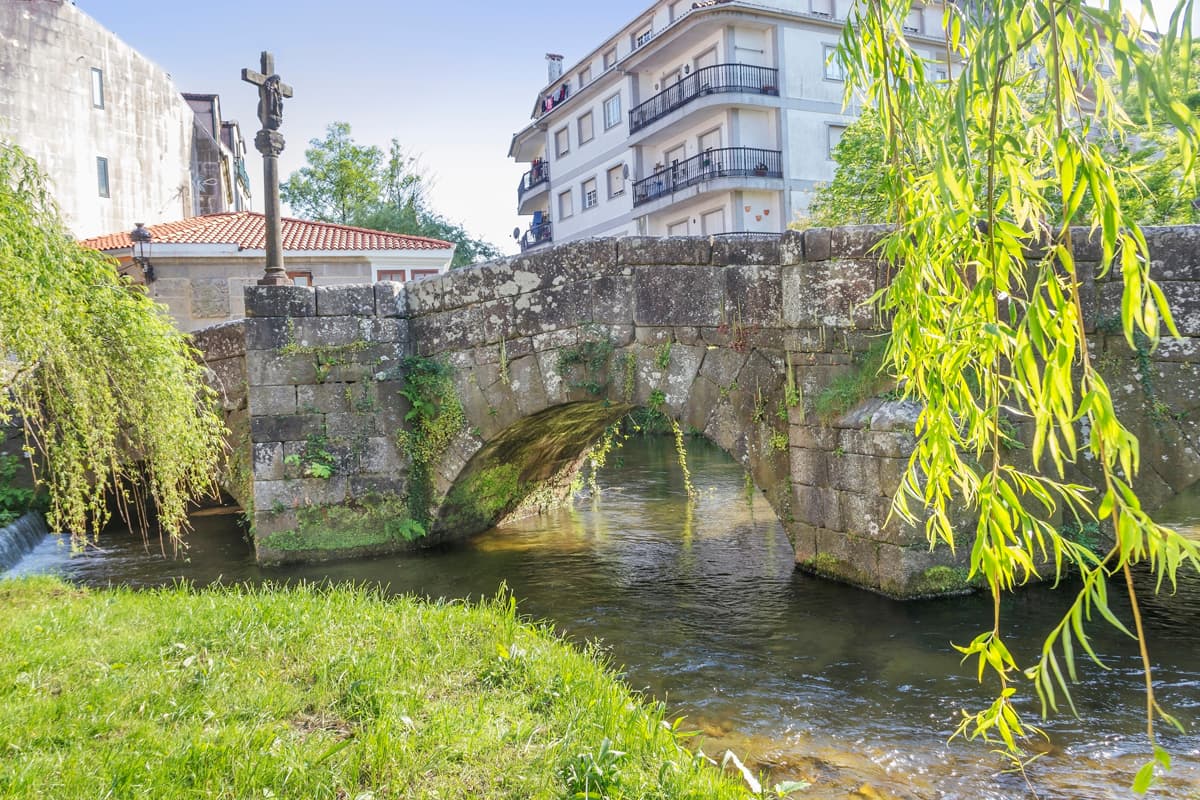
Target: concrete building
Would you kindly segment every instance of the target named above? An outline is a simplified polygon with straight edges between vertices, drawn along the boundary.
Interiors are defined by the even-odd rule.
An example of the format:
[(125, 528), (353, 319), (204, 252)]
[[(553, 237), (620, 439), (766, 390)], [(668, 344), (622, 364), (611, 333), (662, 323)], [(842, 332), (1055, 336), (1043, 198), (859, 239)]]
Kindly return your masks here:
[[(566, 70), (561, 55), (548, 54), (549, 83), (537, 93), (532, 123), (513, 137), (509, 157), (531, 165), (518, 187), (518, 214), (534, 216), (521, 241), (522, 249), (600, 235), (709, 235), (733, 232), (780, 232), (807, 205), (813, 188), (834, 178), (833, 148), (855, 114), (843, 110), (844, 82), (840, 66), (831, 59), (854, 0), (660, 0)], [(915, 2), (904, 26), (915, 48), (929, 59), (931, 70), (945, 72), (941, 2)]]
[[(151, 297), (167, 306), (181, 330), (189, 331), (245, 316), (243, 288), (262, 277), (265, 260), (265, 218), (261, 213), (242, 212), (207, 215), (148, 227), (151, 235), (150, 269), (144, 272), (132, 263), (130, 232), (120, 232), (84, 240), (80, 244), (115, 256), (122, 263), (122, 271), (136, 282), (146, 284)], [(454, 255), (455, 244), (440, 240), (326, 223), (283, 218), (282, 229), (285, 265), (295, 284), (320, 285), (413, 280), (447, 271)]]
[(219, 104), (213, 95), (181, 95), (169, 75), (72, 4), (63, 0), (3, 0), (0, 4), (0, 139), (16, 144), (36, 160), (47, 174), (66, 223), (75, 236), (86, 236), (204, 213), (249, 208), (249, 190), (242, 181), (240, 134), (220, 118)]

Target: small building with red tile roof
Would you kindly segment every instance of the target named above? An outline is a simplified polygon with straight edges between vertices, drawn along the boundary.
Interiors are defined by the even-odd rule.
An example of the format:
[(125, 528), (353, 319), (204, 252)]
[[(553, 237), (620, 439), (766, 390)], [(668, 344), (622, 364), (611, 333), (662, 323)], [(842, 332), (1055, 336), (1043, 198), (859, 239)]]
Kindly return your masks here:
[[(145, 273), (133, 266), (130, 231), (84, 239), (81, 245), (113, 255), (122, 263), (122, 271), (136, 282), (146, 284), (151, 297), (167, 306), (181, 329), (188, 331), (244, 316), (243, 288), (261, 278), (265, 257), (265, 216), (259, 212), (237, 212), (205, 215), (146, 227), (151, 234), (150, 259), (152, 270)], [(328, 223), (283, 218), (282, 229), (285, 267), (295, 283), (318, 285), (414, 280), (448, 270), (456, 245), (442, 240)]]

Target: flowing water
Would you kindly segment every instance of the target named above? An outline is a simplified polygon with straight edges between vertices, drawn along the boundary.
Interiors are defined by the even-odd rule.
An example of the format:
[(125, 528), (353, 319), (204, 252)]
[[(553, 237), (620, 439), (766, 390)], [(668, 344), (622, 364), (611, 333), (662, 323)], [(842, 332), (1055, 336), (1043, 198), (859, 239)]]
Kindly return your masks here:
[[(200, 518), (185, 559), (168, 562), (127, 533), (104, 537), (104, 549), (73, 558), (51, 537), (19, 565), (17, 571), (55, 569), (84, 584), (160, 585), (181, 578), (197, 583), (313, 579), (379, 582), (394, 591), (441, 597), (490, 597), (506, 582), (526, 615), (551, 620), (573, 640), (599, 640), (633, 686), (644, 689), (700, 731), (700, 747), (714, 756), (730, 748), (777, 779), (798, 777), (814, 781), (809, 797), (928, 798), (1132, 798), (1128, 786), (1146, 755), (1141, 675), (1135, 646), (1098, 626), (1095, 641), (1109, 670), (1082, 663), (1075, 698), (1080, 718), (1060, 714), (1044, 724), (1051, 738), (1026, 774), (1034, 790), (985, 744), (947, 740), (963, 707), (978, 710), (991, 699), (948, 643), (965, 643), (990, 624), (990, 601), (980, 596), (902, 603), (796, 573), (788, 539), (764, 501), (747, 502), (741, 468), (704, 441), (689, 444), (689, 461), (702, 498), (689, 509), (669, 440), (632, 441), (612, 459), (600, 482), (607, 487), (596, 501), (580, 500), (572, 510), (518, 522), (483, 534), (461, 545), (425, 554), (328, 565), (275, 569), (258, 569), (232, 516)], [(1175, 770), (1150, 796), (1200, 798), (1200, 582), (1193, 575), (1170, 597), (1151, 599), (1145, 607), (1160, 701), (1185, 724), (1187, 734), (1162, 732), (1163, 743), (1175, 757)], [(1068, 592), (1035, 587), (1005, 601), (1006, 632), (1022, 664), (1036, 653), (1040, 638), (1068, 603)], [(1171, 511), (1181, 523), (1196, 525), (1182, 508)], [(1036, 699), (1024, 705), (1036, 717)]]

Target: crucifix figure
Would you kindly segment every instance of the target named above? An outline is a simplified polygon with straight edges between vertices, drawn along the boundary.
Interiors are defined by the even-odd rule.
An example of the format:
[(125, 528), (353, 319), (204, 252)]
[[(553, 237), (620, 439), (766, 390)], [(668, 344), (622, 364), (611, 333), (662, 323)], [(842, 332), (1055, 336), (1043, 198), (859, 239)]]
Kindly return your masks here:
[(266, 257), (265, 276), (258, 281), (260, 285), (291, 285), (283, 264), (278, 167), (278, 157), (286, 144), (279, 130), (283, 116), (283, 98), (293, 97), (293, 91), (274, 71), (274, 60), (271, 53), (263, 51), (261, 55), (261, 73), (248, 68), (241, 71), (242, 80), (257, 86), (259, 93), (258, 116), (263, 127), (256, 136), (255, 143), (264, 160), (264, 206), (266, 222)]

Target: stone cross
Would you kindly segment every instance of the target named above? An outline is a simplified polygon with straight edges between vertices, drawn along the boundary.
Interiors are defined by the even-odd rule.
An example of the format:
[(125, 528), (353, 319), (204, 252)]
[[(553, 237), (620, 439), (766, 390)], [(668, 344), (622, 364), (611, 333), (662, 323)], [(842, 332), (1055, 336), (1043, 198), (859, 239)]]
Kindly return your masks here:
[(264, 207), (266, 222), (266, 255), (265, 276), (257, 282), (261, 285), (288, 285), (292, 283), (284, 268), (279, 191), (278, 156), (284, 150), (285, 140), (279, 130), (283, 116), (283, 98), (293, 97), (293, 91), (274, 71), (274, 59), (271, 53), (264, 50), (261, 54), (261, 73), (248, 68), (241, 70), (242, 80), (257, 86), (259, 93), (258, 116), (263, 127), (255, 137), (255, 146), (264, 158)]

